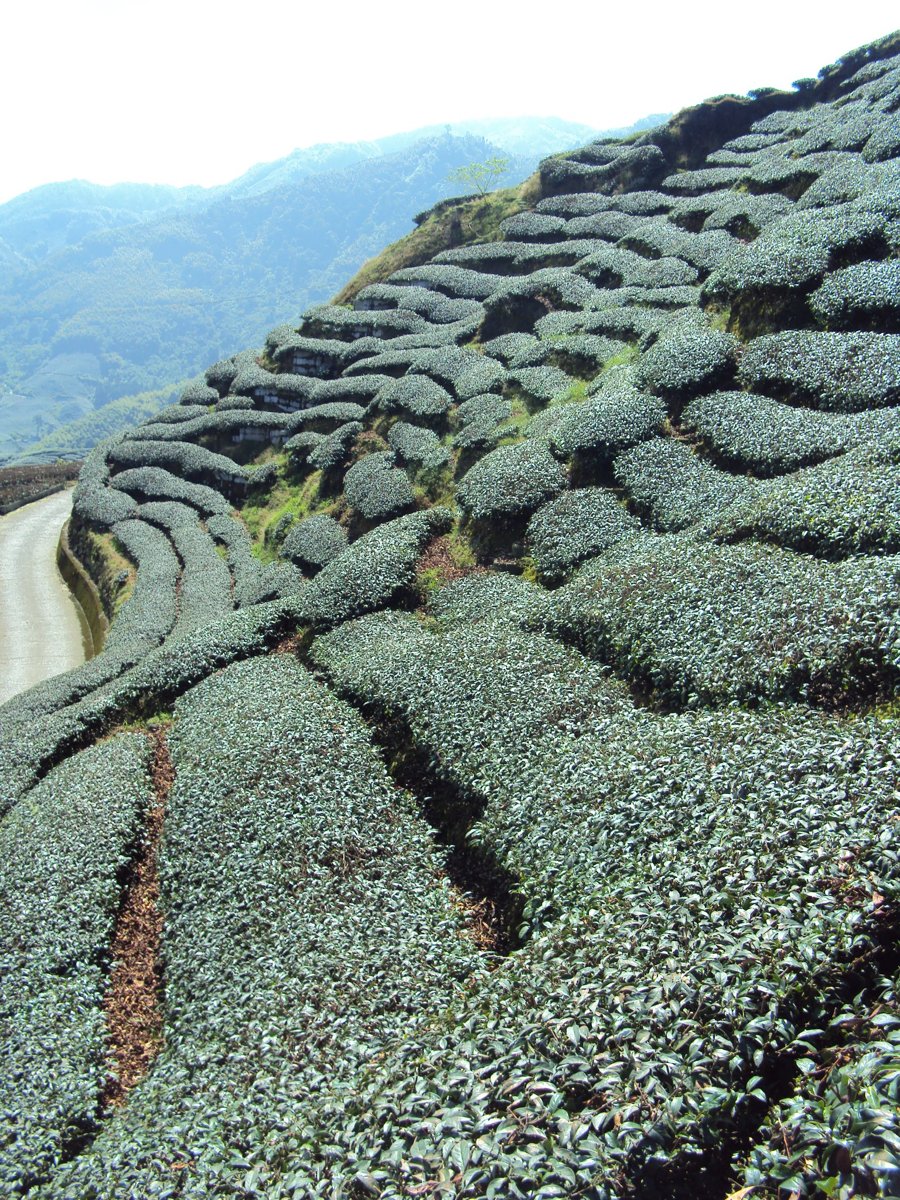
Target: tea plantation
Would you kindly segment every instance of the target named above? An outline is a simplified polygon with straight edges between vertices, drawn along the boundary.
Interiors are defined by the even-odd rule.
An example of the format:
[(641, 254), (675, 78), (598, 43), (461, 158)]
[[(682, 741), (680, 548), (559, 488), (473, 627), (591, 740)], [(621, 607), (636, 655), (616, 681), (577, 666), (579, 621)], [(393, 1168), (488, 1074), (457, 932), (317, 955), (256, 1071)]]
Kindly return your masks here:
[(532, 207), (505, 220), (498, 241), (445, 248), (427, 262), (379, 273), (273, 332), (262, 346), (217, 363), (168, 410), (95, 448), (80, 471), (68, 541), (96, 580), (113, 624), (101, 654), (0, 708), (0, 1192), (33, 1200), (131, 1200), (137, 1198), (589, 1197), (593, 1200), (727, 1200), (900, 1195), (900, 33), (891, 34), (794, 85), (709, 101), (648, 132), (548, 159), (527, 186)]

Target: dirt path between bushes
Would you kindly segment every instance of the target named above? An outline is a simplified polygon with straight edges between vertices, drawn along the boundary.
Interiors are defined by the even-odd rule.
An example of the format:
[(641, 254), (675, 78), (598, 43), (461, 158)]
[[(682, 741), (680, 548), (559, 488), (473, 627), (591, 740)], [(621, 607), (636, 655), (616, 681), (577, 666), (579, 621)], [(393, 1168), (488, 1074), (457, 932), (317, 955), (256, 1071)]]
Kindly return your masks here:
[(56, 549), (60, 531), (71, 510), (72, 491), (61, 491), (44, 499), (34, 502), (0, 518), (0, 704), (44, 679), (68, 670), (84, 661), (86, 653), (84, 618), (56, 566)]

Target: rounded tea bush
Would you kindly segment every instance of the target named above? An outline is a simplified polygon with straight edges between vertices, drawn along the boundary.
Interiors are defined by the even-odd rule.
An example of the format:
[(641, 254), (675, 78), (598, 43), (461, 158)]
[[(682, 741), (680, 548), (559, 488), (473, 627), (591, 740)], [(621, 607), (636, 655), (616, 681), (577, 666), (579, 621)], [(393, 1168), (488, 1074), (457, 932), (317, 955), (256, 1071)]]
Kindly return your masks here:
[(516, 516), (531, 511), (566, 488), (568, 484), (566, 471), (551, 452), (549, 444), (545, 439), (536, 438), (491, 451), (468, 471), (459, 483), (457, 497), (460, 505), (468, 515), (478, 520)]
[(541, 575), (551, 581), (562, 579), (584, 560), (594, 557), (623, 541), (640, 533), (641, 525), (624, 507), (618, 498), (606, 488), (579, 489), (564, 493), (538, 510), (530, 520), (527, 532), (527, 544)]
[(395, 466), (395, 454), (391, 451), (368, 454), (350, 468), (344, 478), (343, 490), (348, 503), (369, 521), (382, 521), (398, 515), (414, 505), (414, 497), (410, 481), (405, 471)]
[(342, 526), (333, 518), (326, 515), (313, 515), (295, 524), (285, 537), (280, 554), (296, 563), (302, 568), (314, 571), (319, 570), (336, 558), (347, 548), (347, 536)]
[(637, 509), (647, 517), (658, 530), (671, 531), (683, 529), (692, 524), (719, 516), (732, 504), (752, 493), (754, 481), (727, 473), (701, 458), (682, 443), (669, 438), (653, 438), (621, 454), (614, 462), (615, 477)]

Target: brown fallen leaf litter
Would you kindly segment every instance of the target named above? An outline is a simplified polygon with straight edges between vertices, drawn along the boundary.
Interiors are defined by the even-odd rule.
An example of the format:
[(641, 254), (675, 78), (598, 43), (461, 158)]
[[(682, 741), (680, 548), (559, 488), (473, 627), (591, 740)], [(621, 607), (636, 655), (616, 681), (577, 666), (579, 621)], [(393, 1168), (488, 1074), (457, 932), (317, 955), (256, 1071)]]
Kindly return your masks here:
[(160, 957), (162, 917), (159, 905), (158, 851), (168, 795), (175, 778), (167, 747), (165, 729), (152, 729), (153, 753), (150, 770), (156, 797), (147, 811), (142, 839), (127, 873), (121, 907), (111, 943), (112, 971), (104, 1005), (109, 1042), (108, 1063), (109, 1073), (100, 1098), (101, 1110), (120, 1105), (130, 1091), (146, 1074), (163, 1045), (161, 997), (163, 984)]

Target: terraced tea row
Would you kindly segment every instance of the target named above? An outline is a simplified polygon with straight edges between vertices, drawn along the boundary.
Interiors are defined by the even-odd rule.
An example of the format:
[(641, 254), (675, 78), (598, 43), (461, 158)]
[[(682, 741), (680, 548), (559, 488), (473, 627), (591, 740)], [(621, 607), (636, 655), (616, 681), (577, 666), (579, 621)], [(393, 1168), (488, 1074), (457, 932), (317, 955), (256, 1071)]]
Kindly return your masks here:
[[(23, 863), (67, 789), (82, 779), (102, 812), (107, 766), (128, 811), (73, 873), (96, 871), (98, 898), (83, 898), (88, 1029), (51, 1086), (39, 1047), (67, 1039), (50, 951), (19, 910), (33, 1012), (10, 1061), (37, 1063), (26, 1103), (6, 1105), (1, 1179), (32, 1197), (245, 1196), (660, 1196), (893, 1195), (900, 1179), (897, 1032), (897, 701), (900, 682), (900, 276), (900, 58), (895, 34), (795, 87), (709, 102), (628, 143), (601, 142), (541, 165), (534, 208), (508, 218), (497, 242), (455, 246), (272, 331), (263, 347), (219, 362), (153, 421), (96, 448), (76, 491), (73, 541), (94, 554), (118, 546), (136, 576), (101, 657), (5, 705), (0, 743), (0, 834), (16, 840), (12, 872), (69, 872), (65, 861)], [(165, 1048), (120, 1109), (99, 1113), (104, 953), (146, 781), (143, 744), (119, 724), (166, 721), (175, 776), (160, 845)], [(83, 902), (54, 885), (52, 931)]]

